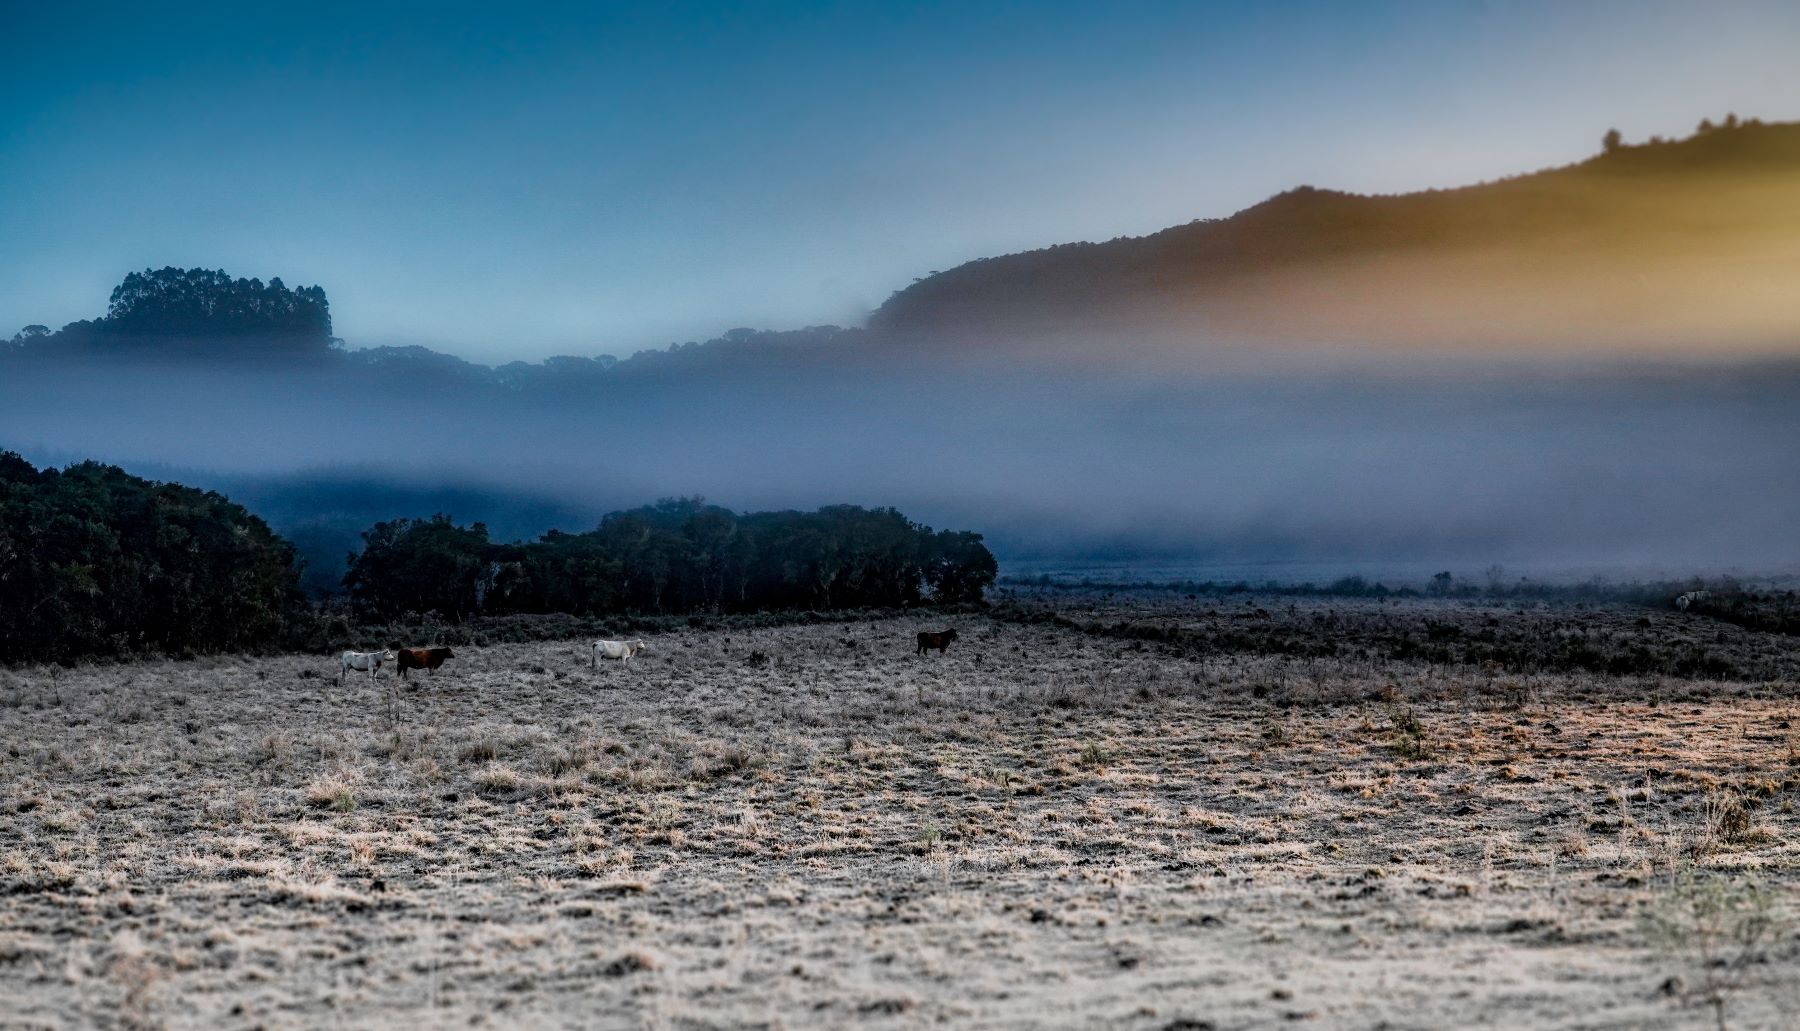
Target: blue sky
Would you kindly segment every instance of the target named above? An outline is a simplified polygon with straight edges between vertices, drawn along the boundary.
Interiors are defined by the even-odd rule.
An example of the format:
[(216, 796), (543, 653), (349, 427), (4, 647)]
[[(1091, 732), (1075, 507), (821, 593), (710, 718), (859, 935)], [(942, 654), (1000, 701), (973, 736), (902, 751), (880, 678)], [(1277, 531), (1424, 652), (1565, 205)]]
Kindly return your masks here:
[(1630, 137), (1686, 133), (1699, 118), (1732, 110), (1780, 121), (1800, 117), (1800, 6), (1789, 3), (1444, 3), (1040, 3), (652, 5), (205, 5), (0, 4), (0, 331), (97, 315), (123, 273), (143, 266), (200, 265), (327, 288), (339, 332), (354, 344), (420, 343), (483, 361), (632, 351), (745, 326), (778, 328), (852, 322), (909, 279), (980, 255), (1143, 232), (1232, 211), (1300, 182), (1374, 192), (1463, 183), (1582, 158), (1613, 125)]

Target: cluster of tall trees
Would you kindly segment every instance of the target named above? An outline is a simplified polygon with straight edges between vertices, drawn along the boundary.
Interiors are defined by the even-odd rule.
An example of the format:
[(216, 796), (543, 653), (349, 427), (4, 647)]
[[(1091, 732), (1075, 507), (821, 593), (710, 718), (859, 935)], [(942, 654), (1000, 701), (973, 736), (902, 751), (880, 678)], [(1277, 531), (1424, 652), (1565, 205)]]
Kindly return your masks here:
[(288, 287), (279, 279), (234, 278), (223, 270), (166, 268), (129, 273), (111, 294), (106, 316), (71, 323), (55, 333), (40, 325), (28, 326), (10, 341), (16, 348), (48, 343), (65, 352), (97, 347), (154, 350), (157, 354), (248, 357), (300, 353), (327, 354), (333, 338), (329, 304), (322, 286)]
[(579, 535), (553, 531), (528, 544), (495, 544), (480, 523), (463, 527), (442, 516), (381, 522), (363, 535), (364, 549), (353, 558), (345, 582), (359, 615), (374, 621), (433, 611), (453, 620), (476, 614), (562, 612), (589, 616), (624, 611), (655, 613), (729, 612), (771, 609), (889, 607), (921, 602), (954, 603), (979, 600), (998, 572), (995, 559), (975, 532), (936, 531), (912, 522), (895, 510), (833, 505), (813, 512), (788, 511), (740, 514), (693, 499), (679, 499), (608, 515), (596, 529)]
[(222, 270), (164, 268), (130, 273), (111, 294), (106, 321), (113, 330), (130, 335), (162, 335), (291, 336), (323, 341), (331, 337), (331, 320), (324, 290), (318, 286), (287, 288), (278, 276), (265, 284), (260, 279), (233, 278)]
[(218, 494), (134, 477), (115, 467), (89, 462), (62, 469), (38, 470), (15, 453), (0, 453), (0, 660), (57, 660), (96, 654), (261, 650), (280, 640), (286, 627), (305, 607), (293, 548), (257, 517)]

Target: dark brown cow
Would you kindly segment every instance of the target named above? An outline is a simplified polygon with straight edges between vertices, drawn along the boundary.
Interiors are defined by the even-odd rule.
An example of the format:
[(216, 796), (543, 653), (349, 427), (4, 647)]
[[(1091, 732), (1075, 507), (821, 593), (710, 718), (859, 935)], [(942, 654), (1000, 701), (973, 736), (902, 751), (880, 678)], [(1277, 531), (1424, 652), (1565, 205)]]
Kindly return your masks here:
[(954, 628), (941, 631), (927, 632), (920, 632), (917, 636), (917, 648), (915, 654), (926, 654), (929, 649), (936, 648), (940, 654), (944, 653), (951, 642), (957, 639), (957, 633)]
[(441, 646), (428, 648), (403, 648), (394, 650), (397, 668), (402, 679), (407, 678), (407, 671), (411, 669), (424, 669), (433, 672), (446, 660), (455, 656), (450, 648)]

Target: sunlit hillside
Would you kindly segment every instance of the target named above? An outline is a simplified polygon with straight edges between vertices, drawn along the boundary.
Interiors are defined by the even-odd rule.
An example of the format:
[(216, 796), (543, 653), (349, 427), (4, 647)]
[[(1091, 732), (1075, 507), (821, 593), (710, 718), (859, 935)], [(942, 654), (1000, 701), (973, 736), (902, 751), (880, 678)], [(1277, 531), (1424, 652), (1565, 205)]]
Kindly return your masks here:
[(1630, 145), (1609, 137), (1601, 154), (1578, 164), (1473, 186), (1391, 196), (1364, 196), (1307, 187), (1291, 190), (1225, 219), (1199, 221), (1143, 237), (1070, 245), (970, 262), (896, 292), (874, 315), (876, 327), (919, 333), (1045, 339), (1123, 328), (1195, 348), (1241, 342), (1360, 342), (1457, 348), (1502, 345), (1529, 349), (1792, 350), (1800, 343), (1800, 188), (1800, 125), (1731, 121), (1679, 141)]

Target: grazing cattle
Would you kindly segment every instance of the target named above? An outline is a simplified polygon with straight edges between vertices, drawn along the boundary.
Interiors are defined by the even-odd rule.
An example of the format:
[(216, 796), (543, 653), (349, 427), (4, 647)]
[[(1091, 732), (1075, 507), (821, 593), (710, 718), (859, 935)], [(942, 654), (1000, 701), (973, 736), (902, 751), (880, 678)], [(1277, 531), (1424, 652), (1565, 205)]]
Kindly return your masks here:
[(384, 662), (394, 662), (396, 657), (392, 650), (380, 652), (367, 652), (343, 651), (340, 660), (340, 684), (344, 680), (350, 670), (368, 671), (372, 681), (376, 672)]
[(941, 654), (945, 652), (950, 643), (957, 639), (957, 631), (953, 629), (938, 631), (918, 632), (917, 637), (917, 646), (915, 654), (926, 654), (931, 647), (937, 649)]
[(1676, 598), (1674, 604), (1677, 609), (1684, 612), (1694, 603), (1706, 600), (1710, 597), (1710, 592), (1703, 590), (1686, 592)]
[(592, 667), (597, 668), (600, 657), (617, 659), (624, 663), (628, 662), (633, 656), (646, 648), (645, 642), (639, 638), (627, 641), (600, 640), (593, 643), (592, 650)]
[(433, 673), (446, 660), (455, 656), (449, 647), (440, 646), (427, 648), (405, 648), (395, 650), (396, 664), (401, 678), (405, 679), (410, 669), (424, 669)]

